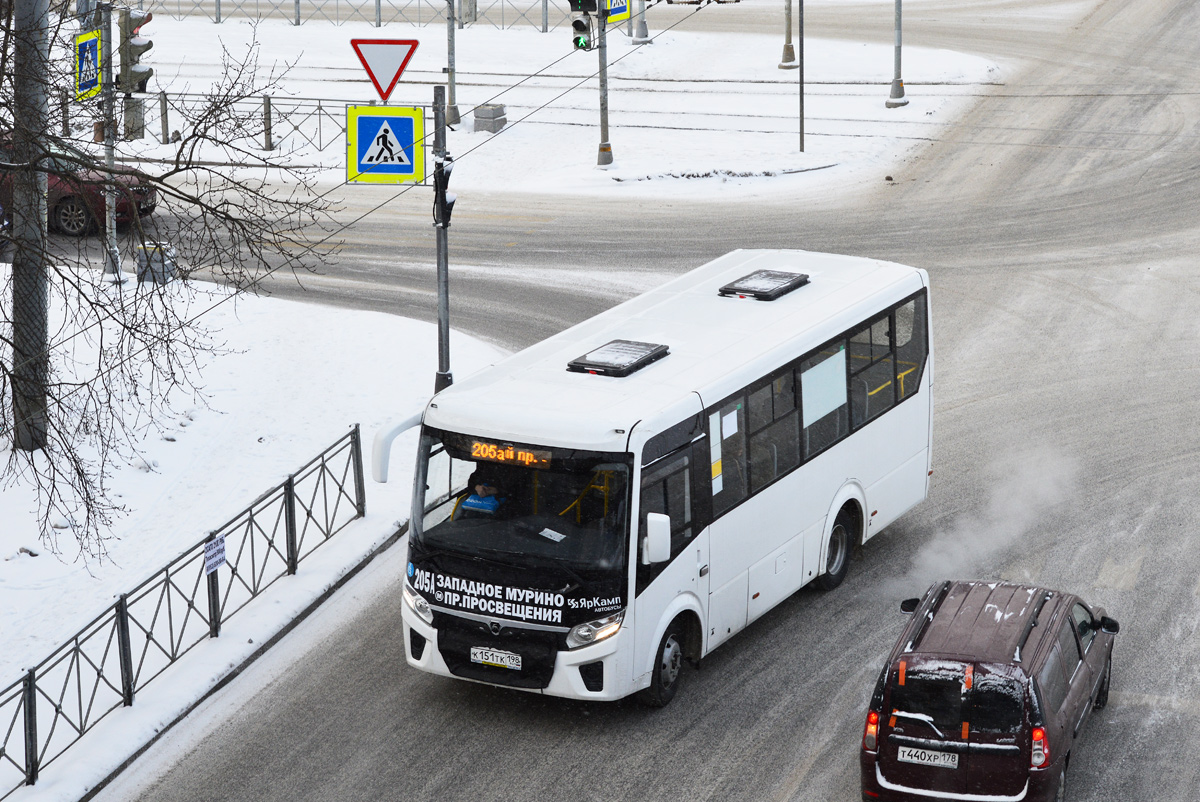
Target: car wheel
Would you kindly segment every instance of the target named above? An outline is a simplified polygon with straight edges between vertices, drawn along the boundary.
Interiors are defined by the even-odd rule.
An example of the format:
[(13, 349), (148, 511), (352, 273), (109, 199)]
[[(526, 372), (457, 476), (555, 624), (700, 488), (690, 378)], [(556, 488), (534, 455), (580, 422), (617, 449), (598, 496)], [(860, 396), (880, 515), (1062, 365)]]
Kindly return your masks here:
[(673, 698), (679, 686), (683, 669), (684, 653), (681, 631), (678, 620), (672, 622), (660, 641), (653, 669), (650, 687), (642, 691), (639, 698), (646, 705), (659, 708), (666, 706)]
[(1057, 787), (1054, 798), (1055, 802), (1064, 802), (1065, 798), (1066, 781), (1065, 774), (1065, 765), (1060, 771)]
[(82, 199), (78, 197), (68, 197), (63, 199), (55, 206), (52, 217), (55, 228), (65, 234), (72, 236), (82, 236), (86, 234), (92, 229), (93, 223), (92, 214)]
[(1093, 709), (1103, 709), (1106, 705), (1108, 701), (1111, 678), (1111, 652), (1107, 659), (1105, 671), (1098, 691), (1093, 704)]
[(832, 590), (840, 585), (848, 572), (851, 546), (851, 515), (844, 509), (838, 514), (831, 531), (827, 549), (826, 570), (814, 580), (821, 590)]

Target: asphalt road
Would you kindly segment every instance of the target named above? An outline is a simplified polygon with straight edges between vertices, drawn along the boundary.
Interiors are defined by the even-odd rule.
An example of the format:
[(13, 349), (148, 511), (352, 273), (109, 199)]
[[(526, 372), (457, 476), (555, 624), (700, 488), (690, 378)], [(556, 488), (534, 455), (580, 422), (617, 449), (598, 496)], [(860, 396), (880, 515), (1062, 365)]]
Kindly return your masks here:
[[(895, 603), (940, 576), (1016, 578), (1076, 591), (1120, 620), (1110, 707), (1094, 718), (1069, 766), (1070, 799), (1191, 802), (1200, 796), (1194, 745), (1200, 737), (1200, 548), (1194, 499), (1200, 492), (1200, 394), (1197, 254), (1200, 249), (1200, 5), (1189, 0), (1105, 0), (1064, 20), (1042, 2), (933, 2), (906, 8), (906, 42), (1022, 60), (1029, 68), (984, 96), (964, 120), (898, 169), (844, 201), (799, 197), (777, 204), (643, 206), (632, 210), (633, 230), (622, 242), (588, 242), (578, 222), (606, 210), (524, 197), (473, 199), (472, 207), (505, 212), (455, 215), (455, 249), (496, 268), (458, 296), (456, 322), (514, 347), (539, 338), (632, 292), (638, 277), (681, 271), (735, 247), (799, 247), (881, 257), (927, 268), (932, 277), (936, 356), (934, 489), (928, 502), (872, 541), (842, 587), (829, 594), (803, 590), (705, 660), (667, 710), (652, 712), (630, 703), (587, 705), (445, 680), (417, 673), (403, 665), (398, 592), (381, 594), (245, 703), (241, 712), (182, 749), (177, 762), (145, 787), (144, 800), (850, 800), (858, 798), (857, 749), (872, 678), (902, 624)], [(328, 300), (416, 314), (418, 267), (392, 275), (339, 273), (349, 290), (312, 290)], [(888, 5), (813, 8), (807, 19), (809, 35), (863, 34), (888, 40)], [(633, 278), (590, 291), (569, 278), (611, 263)], [(485, 314), (495, 296), (518, 306), (539, 322), (513, 327)], [(394, 221), (363, 224), (362, 254), (379, 259)], [(544, 276), (561, 276), (550, 292), (525, 292), (525, 274)], [(427, 199), (400, 214), (428, 220)], [(1033, 7), (1048, 11), (1040, 22), (1024, 15)]]

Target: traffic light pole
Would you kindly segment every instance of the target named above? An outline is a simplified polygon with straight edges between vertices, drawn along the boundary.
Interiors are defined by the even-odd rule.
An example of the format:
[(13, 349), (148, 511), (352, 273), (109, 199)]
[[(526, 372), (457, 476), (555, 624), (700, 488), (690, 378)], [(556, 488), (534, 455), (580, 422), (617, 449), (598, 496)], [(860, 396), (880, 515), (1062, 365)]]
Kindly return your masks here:
[(434, 135), (433, 154), (435, 162), (434, 175), (435, 194), (434, 203), (434, 223), (436, 235), (437, 267), (438, 353), (438, 369), (435, 379), (435, 393), (451, 385), (453, 381), (450, 369), (449, 336), (448, 230), (453, 199), (447, 193), (449, 174), (447, 167), (446, 138), (446, 98), (444, 86), (436, 85), (434, 89)]
[(112, 6), (109, 2), (98, 5), (101, 12), (101, 60), (103, 73), (103, 116), (105, 163), (108, 179), (105, 185), (105, 251), (104, 274), (108, 281), (118, 284), (123, 283), (119, 249), (117, 244), (115, 214), (117, 199), (114, 170), (115, 164), (115, 90), (112, 65)]
[(597, 4), (597, 9), (599, 52), (600, 130), (600, 140), (597, 163), (598, 167), (612, 164), (613, 160), (611, 145), (609, 141), (607, 63), (606, 30), (608, 13), (607, 4), (604, 0), (600, 0)]

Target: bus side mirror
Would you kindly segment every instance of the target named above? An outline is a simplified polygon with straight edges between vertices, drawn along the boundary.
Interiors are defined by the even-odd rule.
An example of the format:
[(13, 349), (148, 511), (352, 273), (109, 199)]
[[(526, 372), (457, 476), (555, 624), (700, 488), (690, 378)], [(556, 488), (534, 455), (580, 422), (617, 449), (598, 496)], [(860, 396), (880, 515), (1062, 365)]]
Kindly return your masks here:
[(1100, 629), (1107, 634), (1118, 634), (1119, 630), (1119, 623), (1114, 619), (1107, 616), (1102, 616), (1100, 622)]
[(647, 565), (665, 562), (670, 559), (671, 537), (671, 518), (663, 513), (647, 513), (646, 528), (646, 536), (643, 542), (642, 557), (642, 564)]
[(901, 612), (905, 614), (913, 614), (919, 605), (921, 599), (917, 598), (910, 598), (902, 601), (900, 605)]

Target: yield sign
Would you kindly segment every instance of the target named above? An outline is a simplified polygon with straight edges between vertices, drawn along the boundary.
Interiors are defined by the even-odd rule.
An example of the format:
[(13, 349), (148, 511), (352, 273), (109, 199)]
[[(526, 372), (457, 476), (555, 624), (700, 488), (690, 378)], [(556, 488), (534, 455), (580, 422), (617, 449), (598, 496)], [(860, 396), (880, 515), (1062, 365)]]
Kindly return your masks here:
[(418, 46), (418, 40), (352, 39), (351, 44), (367, 72), (382, 100), (386, 101)]

